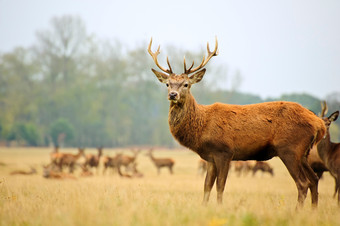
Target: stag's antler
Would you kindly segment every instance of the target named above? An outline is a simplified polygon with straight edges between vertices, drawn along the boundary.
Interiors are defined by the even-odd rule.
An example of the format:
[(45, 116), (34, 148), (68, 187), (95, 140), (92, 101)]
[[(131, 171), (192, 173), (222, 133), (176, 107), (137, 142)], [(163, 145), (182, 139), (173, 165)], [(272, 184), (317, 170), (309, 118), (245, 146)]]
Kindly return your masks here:
[(211, 52), (209, 47), (209, 43), (207, 43), (207, 49), (208, 55), (206, 59), (205, 60), (205, 56), (203, 56), (203, 59), (201, 63), (198, 67), (192, 69), (194, 62), (192, 64), (189, 68), (189, 69), (186, 68), (186, 64), (185, 57), (184, 58), (184, 73), (188, 75), (201, 69), (206, 65), (213, 56), (217, 56), (218, 54), (218, 44), (217, 37), (215, 37), (215, 48), (213, 52)]
[(169, 69), (166, 69), (161, 66), (158, 62), (158, 61), (157, 57), (160, 52), (159, 49), (160, 51), (160, 46), (158, 46), (158, 48), (156, 52), (152, 52), (151, 49), (152, 41), (152, 37), (151, 39), (148, 47), (148, 51), (149, 53), (152, 57), (156, 65), (163, 71), (169, 74), (173, 74), (172, 69), (170, 65), (168, 57), (167, 58), (167, 63), (169, 67)]
[(328, 107), (326, 101), (322, 101), (324, 102), (321, 102), (321, 109), (322, 107), (321, 115), (320, 115), (322, 119), (325, 115), (326, 115), (328, 111)]

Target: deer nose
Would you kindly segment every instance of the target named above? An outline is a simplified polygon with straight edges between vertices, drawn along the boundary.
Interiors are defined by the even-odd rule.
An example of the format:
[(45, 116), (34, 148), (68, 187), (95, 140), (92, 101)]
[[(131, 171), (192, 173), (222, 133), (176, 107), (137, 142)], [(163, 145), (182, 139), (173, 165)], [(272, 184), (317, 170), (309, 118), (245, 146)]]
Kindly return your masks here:
[(175, 100), (178, 94), (179, 93), (173, 91), (169, 93), (169, 99), (171, 100)]

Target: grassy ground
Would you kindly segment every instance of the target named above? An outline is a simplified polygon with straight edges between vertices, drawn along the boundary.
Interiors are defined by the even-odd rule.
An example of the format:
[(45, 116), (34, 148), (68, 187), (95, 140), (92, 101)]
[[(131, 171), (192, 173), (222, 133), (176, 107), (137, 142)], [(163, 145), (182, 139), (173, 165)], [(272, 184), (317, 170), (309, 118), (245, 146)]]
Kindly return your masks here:
[[(0, 148), (0, 225), (83, 225), (92, 225), (204, 225), (340, 225), (340, 209), (337, 205), (336, 200), (332, 198), (334, 186), (333, 178), (326, 173), (319, 185), (319, 206), (316, 211), (311, 208), (309, 194), (302, 210), (296, 211), (297, 190), (293, 181), (279, 159), (275, 158), (269, 162), (274, 168), (275, 177), (259, 172), (254, 178), (250, 175), (238, 177), (232, 170), (229, 175), (224, 195), (224, 205), (217, 205), (215, 187), (208, 206), (201, 206), (204, 178), (197, 173), (198, 156), (190, 151), (154, 151), (154, 157), (170, 157), (175, 160), (174, 175), (170, 175), (167, 169), (163, 169), (159, 177), (155, 168), (148, 157), (143, 152), (137, 157), (138, 169), (144, 173), (144, 177), (131, 179), (121, 178), (112, 172), (104, 176), (101, 169), (98, 174), (88, 178), (80, 178), (76, 180), (50, 180), (42, 177), (42, 165), (49, 163), (49, 153), (52, 149), (26, 148)], [(28, 170), (31, 165), (37, 168), (39, 174), (26, 176), (20, 175), (10, 176), (10, 171), (19, 169)], [(104, 155), (114, 156), (115, 151), (104, 149)], [(76, 152), (75, 148), (61, 151)], [(87, 153), (91, 152), (95, 153), (95, 150), (86, 150)], [(79, 169), (74, 175), (79, 176)], [(127, 150), (126, 154), (133, 155)]]

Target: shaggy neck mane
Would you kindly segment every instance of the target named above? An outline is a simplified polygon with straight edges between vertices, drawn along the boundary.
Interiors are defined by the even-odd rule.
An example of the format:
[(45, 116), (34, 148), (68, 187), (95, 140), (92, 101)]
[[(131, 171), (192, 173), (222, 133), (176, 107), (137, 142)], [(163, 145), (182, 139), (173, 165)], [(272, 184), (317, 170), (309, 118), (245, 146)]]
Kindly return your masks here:
[(190, 93), (186, 98), (183, 103), (176, 103), (170, 102), (169, 117), (168, 119), (169, 121), (170, 130), (172, 134), (182, 145), (194, 150), (195, 150), (197, 145), (199, 144), (198, 139), (202, 132), (203, 128), (205, 124), (205, 116), (204, 118), (205, 113), (203, 105), (199, 105)]

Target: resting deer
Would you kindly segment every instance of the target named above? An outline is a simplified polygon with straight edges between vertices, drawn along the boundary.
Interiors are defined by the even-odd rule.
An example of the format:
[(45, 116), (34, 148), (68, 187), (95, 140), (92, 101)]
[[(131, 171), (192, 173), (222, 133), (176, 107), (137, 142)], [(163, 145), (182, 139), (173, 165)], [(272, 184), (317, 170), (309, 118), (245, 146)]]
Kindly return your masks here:
[(256, 161), (256, 162), (252, 169), (253, 174), (251, 175), (255, 176), (256, 172), (259, 170), (263, 172), (263, 173), (266, 172), (270, 174), (272, 175), (270, 176), (274, 176), (273, 168), (266, 162), (262, 161)]
[(43, 176), (44, 178), (53, 179), (76, 179), (76, 177), (75, 177), (71, 174), (58, 171), (55, 171), (55, 166), (52, 164), (44, 166), (43, 167)]
[(196, 68), (193, 63), (188, 69), (184, 60), (184, 74), (174, 74), (167, 58), (168, 69), (161, 66), (158, 62), (157, 58), (160, 52), (160, 46), (155, 53), (151, 51), (152, 39), (147, 49), (155, 63), (162, 72), (151, 69), (160, 82), (166, 84), (168, 91), (168, 99), (170, 103), (168, 120), (171, 133), (179, 143), (195, 152), (208, 162), (208, 168), (205, 181), (203, 204), (207, 203), (213, 186), (216, 179), (217, 201), (221, 204), (226, 181), (231, 160), (268, 160), (277, 155), (283, 161), (296, 184), (298, 192), (298, 207), (302, 207), (309, 187), (312, 194), (312, 205), (316, 206), (318, 202), (318, 182), (317, 177), (308, 164), (307, 159), (308, 153), (312, 145), (319, 142), (327, 131), (324, 122), (311, 111), (296, 103), (282, 101), (245, 105), (234, 105), (218, 103), (210, 105), (202, 105), (198, 104), (190, 91), (192, 85), (201, 81), (206, 71), (205, 66), (213, 56), (217, 56), (218, 43), (216, 38), (215, 48), (211, 53), (208, 43), (207, 47), (208, 55)]
[(82, 172), (80, 174), (81, 177), (89, 177), (93, 176), (93, 173), (83, 164), (81, 165), (80, 166), (82, 170)]
[(73, 173), (76, 163), (81, 156), (84, 156), (84, 149), (80, 148), (78, 148), (78, 152), (77, 154), (65, 153), (59, 153), (58, 157), (56, 161), (60, 171), (62, 171), (62, 167), (64, 166), (68, 166), (69, 168), (69, 172), (72, 173)]
[(37, 172), (35, 168), (31, 167), (30, 166), (30, 171), (20, 170), (15, 170), (10, 172), (10, 175), (28, 175), (37, 174)]
[(323, 162), (333, 177), (334, 177), (336, 182), (335, 187), (335, 191), (334, 195), (335, 197), (337, 193), (338, 195), (338, 204), (340, 207), (340, 190), (339, 192), (340, 186), (340, 143), (337, 143), (331, 142), (329, 130), (329, 128), (332, 122), (336, 121), (339, 115), (339, 111), (337, 111), (333, 113), (328, 117), (324, 117), (327, 111), (327, 106), (325, 102), (325, 109), (322, 110), (322, 112), (321, 116), (326, 124), (327, 130), (325, 137), (317, 144), (317, 150), (320, 157)]
[(150, 157), (151, 161), (153, 162), (157, 169), (158, 175), (160, 175), (160, 169), (163, 167), (167, 167), (169, 170), (170, 174), (173, 174), (173, 167), (175, 163), (175, 161), (173, 159), (169, 158), (155, 158), (152, 153), (153, 152), (152, 148), (146, 155)]
[(94, 168), (96, 168), (97, 174), (98, 172), (98, 168), (100, 161), (101, 155), (102, 157), (102, 152), (103, 148), (102, 147), (98, 147), (97, 150), (98, 150), (98, 154), (97, 155), (91, 154), (87, 154), (85, 157), (84, 167), (87, 169), (87, 167)]

